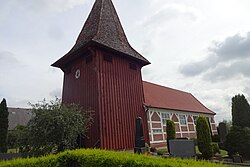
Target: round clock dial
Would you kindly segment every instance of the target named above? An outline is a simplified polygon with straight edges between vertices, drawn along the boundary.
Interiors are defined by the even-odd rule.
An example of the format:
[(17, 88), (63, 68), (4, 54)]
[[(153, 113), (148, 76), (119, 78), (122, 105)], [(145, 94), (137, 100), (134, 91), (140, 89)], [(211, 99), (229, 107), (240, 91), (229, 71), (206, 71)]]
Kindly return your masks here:
[(80, 69), (77, 69), (75, 73), (75, 77), (76, 79), (80, 78)]

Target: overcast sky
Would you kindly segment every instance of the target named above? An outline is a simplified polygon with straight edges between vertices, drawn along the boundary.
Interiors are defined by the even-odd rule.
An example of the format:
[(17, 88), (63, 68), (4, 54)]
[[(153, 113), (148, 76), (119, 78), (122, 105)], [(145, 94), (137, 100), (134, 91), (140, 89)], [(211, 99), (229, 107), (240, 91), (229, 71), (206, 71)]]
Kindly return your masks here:
[[(206, 106), (217, 113), (216, 120), (231, 119), (231, 99), (234, 95), (242, 93), (248, 98), (250, 94), (250, 13), (250, 0), (244, 0), (135, 0), (112, 0), (115, 6), (127, 36), (132, 46), (153, 64), (143, 67), (143, 79), (155, 83), (169, 87), (190, 92)], [(9, 107), (28, 107), (28, 102), (34, 103), (45, 98), (51, 101), (55, 96), (61, 97), (63, 78), (63, 72), (59, 69), (49, 66), (71, 49), (92, 7), (94, 0), (17, 0), (0, 0), (0, 99), (6, 98)]]

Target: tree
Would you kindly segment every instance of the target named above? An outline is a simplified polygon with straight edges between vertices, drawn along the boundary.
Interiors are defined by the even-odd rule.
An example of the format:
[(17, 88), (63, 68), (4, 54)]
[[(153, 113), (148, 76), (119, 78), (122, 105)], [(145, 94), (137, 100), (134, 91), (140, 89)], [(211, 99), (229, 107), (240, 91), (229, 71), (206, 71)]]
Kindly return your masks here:
[(231, 129), (232, 125), (232, 120), (223, 120), (222, 122), (226, 124), (226, 127), (229, 131)]
[(19, 149), (19, 152), (21, 152), (29, 145), (28, 142), (28, 134), (27, 127), (22, 125), (17, 125), (14, 129), (9, 131), (8, 134), (8, 148), (12, 148)]
[(32, 110), (34, 116), (28, 123), (27, 127), (29, 139), (28, 145), (29, 144), (31, 153), (36, 156), (37, 155), (42, 155), (50, 153), (53, 151), (62, 151), (65, 149), (71, 149), (75, 148), (76, 144), (76, 140), (78, 136), (85, 133), (91, 124), (92, 120), (93, 112), (85, 110), (77, 105), (73, 104), (69, 105), (61, 104), (60, 100), (56, 100), (49, 103), (44, 100), (36, 104), (32, 105), (33, 109)]
[(6, 101), (7, 100), (3, 99), (0, 105), (0, 152), (5, 153), (7, 152), (7, 142), (8, 126), (8, 115), (9, 115)]
[(166, 125), (167, 140), (167, 145), (168, 151), (170, 154), (169, 141), (169, 140), (174, 139), (176, 138), (176, 134), (174, 121), (172, 120), (167, 120)]
[(249, 130), (250, 124), (250, 120), (249, 122), (250, 116), (250, 107), (248, 102), (244, 96), (245, 95), (237, 95), (232, 98), (232, 126), (227, 136), (226, 137), (225, 147), (229, 154), (229, 155), (233, 155), (238, 153), (242, 155), (244, 157), (250, 157), (250, 128)]
[(225, 147), (228, 152), (228, 153), (230, 156), (234, 155), (238, 153), (244, 157), (249, 158), (250, 158), (250, 129), (248, 128), (242, 128), (238, 126), (233, 126), (230, 130), (226, 138)]
[(250, 127), (250, 108), (249, 104), (244, 95), (237, 95), (232, 98), (232, 122), (233, 126), (238, 126), (243, 128), (246, 127)]
[(202, 157), (206, 159), (208, 159), (213, 156), (212, 143), (211, 135), (208, 123), (206, 118), (202, 116), (199, 116), (197, 120), (196, 128), (197, 134), (197, 139), (199, 151), (202, 153)]

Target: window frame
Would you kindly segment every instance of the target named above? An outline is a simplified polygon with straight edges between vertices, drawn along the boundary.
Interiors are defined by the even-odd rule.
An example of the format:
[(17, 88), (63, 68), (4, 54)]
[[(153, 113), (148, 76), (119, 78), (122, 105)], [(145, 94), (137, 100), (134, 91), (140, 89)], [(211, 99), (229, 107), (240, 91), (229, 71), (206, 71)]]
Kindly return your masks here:
[[(181, 126), (187, 126), (187, 118), (185, 114), (179, 114), (179, 122)], [(182, 117), (183, 115), (184, 117)], [(185, 121), (183, 122), (183, 121)], [(185, 122), (185, 123), (184, 123)]]
[[(162, 128), (152, 128), (152, 134), (162, 134), (163, 133)], [(154, 131), (159, 130), (156, 132)]]
[(197, 120), (199, 116), (195, 115), (194, 114), (193, 119), (195, 126), (197, 124)]
[[(170, 120), (170, 114), (168, 113), (161, 113), (161, 122), (163, 126), (167, 126), (166, 125), (167, 120)], [(163, 117), (163, 115), (167, 116), (168, 117)], [(165, 123), (164, 124), (164, 122), (165, 122)]]

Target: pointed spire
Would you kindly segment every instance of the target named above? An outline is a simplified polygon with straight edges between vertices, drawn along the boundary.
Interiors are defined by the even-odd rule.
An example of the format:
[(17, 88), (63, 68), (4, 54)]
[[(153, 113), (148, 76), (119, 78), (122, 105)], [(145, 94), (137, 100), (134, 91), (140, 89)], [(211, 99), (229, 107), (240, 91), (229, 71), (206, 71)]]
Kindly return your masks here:
[[(92, 42), (96, 43), (105, 47), (107, 47), (124, 54), (139, 61), (144, 65), (150, 64), (151, 63), (131, 47), (127, 39), (113, 4), (111, 0), (96, 0), (92, 9), (79, 35), (77, 39), (76, 43), (70, 51), (64, 56), (71, 54), (77, 50), (87, 45)], [(58, 67), (60, 63), (58, 61), (52, 65)]]

